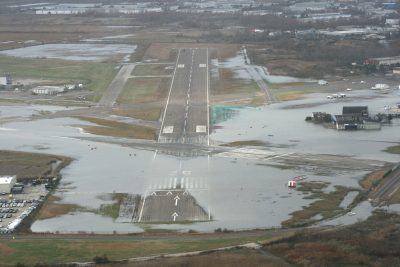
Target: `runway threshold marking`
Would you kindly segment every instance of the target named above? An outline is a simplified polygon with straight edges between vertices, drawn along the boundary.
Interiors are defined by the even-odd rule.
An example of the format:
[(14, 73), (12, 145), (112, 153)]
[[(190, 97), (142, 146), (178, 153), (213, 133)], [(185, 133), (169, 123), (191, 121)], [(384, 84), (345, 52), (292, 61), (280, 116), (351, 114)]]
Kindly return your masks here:
[(174, 126), (165, 126), (163, 130), (164, 135), (165, 134), (168, 134), (173, 133)]
[(207, 128), (206, 125), (196, 125), (196, 133), (206, 133)]

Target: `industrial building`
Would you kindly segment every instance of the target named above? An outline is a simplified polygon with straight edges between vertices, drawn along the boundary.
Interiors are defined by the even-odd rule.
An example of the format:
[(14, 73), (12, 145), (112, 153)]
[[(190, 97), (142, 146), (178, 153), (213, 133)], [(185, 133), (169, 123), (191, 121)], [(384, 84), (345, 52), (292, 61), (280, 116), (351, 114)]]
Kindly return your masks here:
[(374, 58), (370, 58), (365, 61), (366, 66), (367, 65), (384, 66), (395, 66), (400, 65), (400, 56), (394, 56), (392, 57), (388, 57)]
[(0, 86), (12, 86), (12, 78), (10, 73), (5, 73), (5, 76), (4, 77), (0, 77)]
[(10, 193), (12, 189), (16, 182), (16, 176), (0, 176), (0, 193)]
[(368, 130), (377, 130), (381, 129), (381, 120), (371, 119), (369, 114), (367, 106), (344, 106), (342, 111), (342, 115), (332, 115), (332, 121), (335, 125), (337, 130), (357, 130), (361, 129)]
[(37, 95), (55, 95), (59, 93), (64, 92), (64, 87), (54, 86), (39, 86), (35, 88), (34, 88), (31, 90), (32, 94)]

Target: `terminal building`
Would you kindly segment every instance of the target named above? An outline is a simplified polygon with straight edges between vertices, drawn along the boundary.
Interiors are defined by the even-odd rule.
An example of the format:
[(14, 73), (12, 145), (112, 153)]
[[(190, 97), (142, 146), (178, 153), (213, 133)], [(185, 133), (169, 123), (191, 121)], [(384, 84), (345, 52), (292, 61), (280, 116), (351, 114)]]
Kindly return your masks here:
[(11, 193), (12, 189), (16, 182), (16, 176), (0, 176), (0, 193), (7, 193), (7, 194)]

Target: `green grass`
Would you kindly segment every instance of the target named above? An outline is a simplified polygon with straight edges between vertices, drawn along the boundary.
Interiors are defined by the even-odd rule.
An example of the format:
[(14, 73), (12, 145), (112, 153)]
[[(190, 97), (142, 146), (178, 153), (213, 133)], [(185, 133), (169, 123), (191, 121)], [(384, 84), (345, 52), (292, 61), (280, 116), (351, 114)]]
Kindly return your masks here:
[(112, 63), (87, 62), (83, 61), (73, 61), (50, 59), (30, 59), (2, 56), (0, 56), (0, 73), (11, 72), (15, 78), (23, 78), (70, 81), (83, 83), (87, 88), (96, 92), (96, 101), (100, 98), (102, 93), (107, 87), (116, 74), (117, 70), (115, 68), (116, 64)]
[(139, 139), (146, 139), (155, 140), (156, 136), (156, 129), (144, 126), (135, 125), (108, 120), (90, 117), (78, 117), (79, 119), (97, 124), (98, 126), (81, 126), (85, 131), (97, 135), (110, 136), (119, 137)]
[(161, 107), (144, 107), (142, 108), (126, 108), (114, 109), (113, 112), (116, 115), (120, 116), (136, 118), (144, 120), (155, 121), (159, 120), (159, 119), (161, 115)]
[(118, 240), (114, 241), (104, 240), (20, 240), (1, 240), (0, 243), (0, 251), (1, 263), (7, 266), (13, 266), (17, 263), (30, 264), (27, 266), (33, 266), (36, 262), (53, 263), (62, 263), (76, 261), (91, 261), (94, 256), (100, 256), (105, 254), (110, 259), (117, 259), (133, 257), (148, 256), (169, 253), (176, 253), (203, 250), (207, 250), (216, 248), (243, 244), (248, 242), (265, 241), (272, 239), (287, 237), (288, 233), (282, 233), (270, 231), (266, 231), (265, 234), (256, 237), (252, 236), (234, 237), (224, 237), (222, 233), (216, 237), (209, 236), (204, 239), (192, 240), (160, 240), (154, 241), (132, 240)]
[(224, 144), (222, 144), (222, 146), (233, 147), (250, 146), (266, 146), (269, 144), (267, 143), (262, 141), (256, 140), (247, 140), (243, 141), (237, 141)]
[[(341, 186), (335, 186), (335, 190), (328, 193), (324, 193), (319, 191), (324, 185), (315, 185), (309, 187), (312, 193), (315, 189), (315, 193), (318, 197), (320, 199), (312, 203), (308, 206), (302, 208), (304, 209), (291, 213), (292, 217), (281, 224), (286, 227), (300, 227), (309, 225), (317, 221), (317, 220), (312, 217), (319, 215), (324, 219), (331, 218), (346, 211), (339, 206), (343, 200), (349, 192), (355, 190)], [(307, 197), (309, 200), (317, 197), (312, 195)]]
[(63, 161), (62, 166), (68, 165), (71, 159), (64, 157), (45, 154), (36, 153), (32, 153), (12, 151), (0, 151), (0, 175), (17, 175), (17, 179), (20, 181), (27, 179), (36, 179), (46, 175), (57, 175), (58, 170), (55, 170), (55, 173), (52, 173), (52, 169), (51, 164), (58, 160)]
[(170, 82), (170, 78), (133, 78), (129, 79), (125, 85), (123, 92), (119, 96), (117, 101), (122, 104), (129, 104), (147, 102), (151, 102), (161, 100), (165, 97), (167, 93), (167, 89)]
[(146, 65), (137, 65), (134, 69), (132, 73), (133, 76), (155, 75), (166, 75), (171, 74), (173, 69), (168, 69), (170, 70), (164, 69), (167, 67), (173, 65), (159, 64), (148, 64)]
[(391, 146), (387, 148), (384, 150), (383, 151), (388, 153), (395, 154), (400, 154), (400, 145), (395, 145), (397, 146)]

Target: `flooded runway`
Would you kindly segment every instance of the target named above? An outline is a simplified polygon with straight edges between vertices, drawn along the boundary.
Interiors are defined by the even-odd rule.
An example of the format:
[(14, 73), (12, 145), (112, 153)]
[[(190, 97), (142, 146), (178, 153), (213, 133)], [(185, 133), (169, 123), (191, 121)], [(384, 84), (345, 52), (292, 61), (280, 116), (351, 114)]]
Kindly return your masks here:
[[(335, 185), (359, 188), (358, 181), (367, 173), (384, 162), (395, 162), (400, 160), (399, 155), (384, 153), (383, 149), (398, 142), (398, 131), (400, 124), (398, 120), (378, 131), (343, 132), (325, 128), (304, 122), (304, 118), (317, 109), (334, 113), (340, 111), (343, 103), (328, 102), (317, 95), (311, 95), (310, 99), (276, 104), (259, 108), (224, 108), (228, 111), (234, 109), (233, 115), (215, 122), (216, 128), (210, 137), (214, 143), (220, 143), (244, 140), (262, 140), (268, 145), (252, 149), (265, 152), (262, 157), (242, 157), (243, 152), (224, 155), (218, 152), (198, 154), (187, 156), (157, 152), (126, 147), (120, 145), (86, 140), (91, 135), (80, 132), (79, 125), (88, 124), (76, 119), (62, 118), (4, 123), (0, 129), (1, 149), (59, 154), (75, 158), (74, 162), (62, 171), (63, 179), (54, 194), (62, 199), (61, 203), (78, 204), (84, 211), (74, 211), (58, 217), (36, 221), (31, 228), (35, 232), (75, 232), (79, 231), (94, 232), (142, 232), (143, 228), (138, 224), (110, 218), (98, 213), (100, 206), (114, 203), (109, 196), (115, 193), (137, 195), (146, 200), (143, 206), (135, 204), (138, 212), (142, 211), (142, 220), (148, 220), (147, 227), (186, 231), (191, 230), (211, 232), (218, 228), (226, 228), (231, 230), (277, 227), (295, 211), (313, 202), (300, 192), (287, 189), (287, 180), (298, 175), (307, 175), (307, 181), (320, 181), (329, 183), (327, 191), (333, 190)], [(393, 105), (399, 101), (399, 96), (395, 93), (373, 99), (367, 99), (352, 104), (369, 106), (372, 112), (382, 111), (384, 106)], [(15, 106), (12, 112), (27, 117), (35, 111), (29, 106)], [(365, 210), (364, 217), (372, 210), (362, 203), (355, 211)], [(0, 114), (10, 114), (5, 106), (0, 106)], [(185, 224), (171, 224), (174, 219)], [(343, 218), (329, 223), (348, 221)], [(286, 166), (271, 165), (269, 161)], [(323, 102), (317, 107), (309, 105)], [(302, 105), (296, 108), (289, 108), (294, 105)], [(158, 209), (164, 212), (152, 212)], [(56, 110), (49, 108), (52, 113)], [(369, 92), (356, 92), (360, 94)]]
[(143, 200), (141, 213), (140, 213), (138, 222), (155, 222), (159, 223), (166, 222), (185, 222), (208, 221), (210, 220), (210, 215), (202, 207), (198, 205), (194, 197), (190, 195), (188, 191), (184, 190), (165, 190), (161, 191), (153, 191), (146, 195)]

